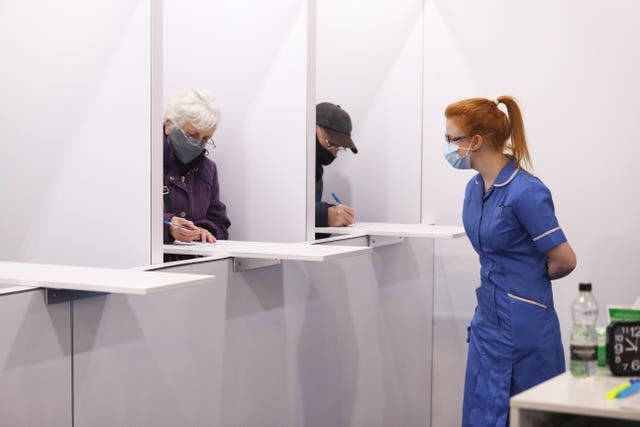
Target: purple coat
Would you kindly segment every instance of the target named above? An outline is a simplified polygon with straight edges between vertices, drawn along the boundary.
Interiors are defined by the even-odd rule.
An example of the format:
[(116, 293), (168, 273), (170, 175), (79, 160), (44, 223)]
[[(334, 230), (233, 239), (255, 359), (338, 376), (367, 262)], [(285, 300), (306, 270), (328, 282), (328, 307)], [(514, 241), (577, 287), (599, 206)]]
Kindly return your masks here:
[[(174, 154), (173, 148), (165, 133), (164, 138), (164, 174), (163, 178), (165, 195), (164, 196), (164, 221), (170, 220), (174, 216), (185, 218), (198, 226), (209, 230), (216, 238), (221, 240), (228, 239), (228, 230), (230, 223), (226, 211), (226, 206), (220, 201), (217, 168), (214, 162), (203, 155), (200, 156), (190, 164), (191, 168), (185, 174)], [(169, 226), (164, 224), (164, 243), (170, 243), (174, 240), (169, 231)]]

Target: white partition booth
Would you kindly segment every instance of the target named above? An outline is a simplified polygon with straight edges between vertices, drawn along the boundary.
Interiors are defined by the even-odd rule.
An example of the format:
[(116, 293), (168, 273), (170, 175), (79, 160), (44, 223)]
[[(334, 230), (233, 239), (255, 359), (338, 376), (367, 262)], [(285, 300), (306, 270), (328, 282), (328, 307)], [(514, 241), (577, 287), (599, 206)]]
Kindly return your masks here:
[[(0, 52), (3, 56), (0, 120), (3, 129), (2, 166), (0, 188), (4, 217), (0, 225), (3, 242), (0, 257), (1, 261), (120, 268), (153, 263), (152, 193), (151, 85), (152, 53), (150, 49), (152, 35), (151, 2), (146, 0), (98, 2), (71, 1), (61, 2), (4, 2), (0, 8)], [(78, 390), (74, 382), (74, 313), (69, 302), (45, 306), (44, 290), (16, 288), (15, 277), (4, 277), (0, 285), (0, 309), (3, 321), (0, 326), (0, 426), (74, 426), (74, 396)], [(26, 270), (23, 284), (38, 285), (30, 276), (37, 268)], [(46, 280), (53, 280), (55, 273), (47, 268)], [(20, 270), (11, 265), (6, 270), (14, 275)], [(87, 273), (87, 281), (96, 278)]]
[[(6, 24), (3, 30), (13, 40), (26, 40), (50, 64), (59, 52), (61, 68), (28, 67), (13, 50), (2, 52), (17, 61), (4, 72), (20, 83), (4, 96), (25, 103), (24, 108), (6, 112), (13, 138), (24, 140), (45, 134), (53, 142), (32, 154), (26, 179), (17, 188), (9, 176), (18, 176), (29, 146), (18, 146), (8, 152), (12, 162), (1, 182), (7, 202), (27, 207), (14, 213), (6, 227), (5, 264), (0, 301), (9, 319), (0, 329), (1, 425), (388, 425), (394, 423), (429, 425), (430, 418), (433, 239), (411, 239), (375, 244), (363, 235), (299, 244), (315, 231), (309, 221), (309, 189), (313, 184), (313, 141), (315, 93), (315, 2), (284, 0), (267, 5), (256, 3), (253, 15), (231, 2), (160, 2), (112, 3), (90, 12), (79, 3), (53, 11), (42, 4), (31, 20), (69, 22), (61, 40)], [(209, 88), (217, 97), (224, 114), (213, 158), (220, 166), (222, 197), (230, 208), (232, 238), (251, 241), (222, 242), (210, 248), (178, 248), (199, 258), (159, 265), (159, 143), (162, 106), (173, 92), (192, 83)], [(138, 283), (141, 274), (180, 280), (204, 274), (202, 282), (151, 293)], [(35, 104), (48, 122), (35, 125), (27, 112), (34, 82), (44, 87), (47, 105)], [(7, 9), (4, 19), (18, 21), (28, 11), (18, 4)], [(22, 238), (27, 230), (39, 238)], [(73, 75), (64, 65), (81, 71)]]
[[(0, 426), (444, 426), (460, 424), (467, 327), (475, 305), (473, 290), (479, 283), (479, 263), (459, 224), (464, 186), (471, 174), (455, 171), (441, 158), (444, 106), (462, 97), (513, 94), (521, 98), (536, 171), (553, 191), (559, 218), (577, 253), (579, 266), (574, 275), (553, 284), (565, 345), (570, 325), (568, 308), (579, 278), (593, 278), (595, 295), (603, 305), (636, 298), (639, 265), (634, 259), (640, 234), (635, 221), (640, 204), (633, 196), (638, 112), (640, 57), (637, 49), (621, 49), (619, 41), (638, 41), (633, 27), (640, 10), (632, 0), (604, 5), (597, 1), (516, 5), (500, 0), (491, 9), (472, 1), (355, 1), (277, 0), (273, 1), (121, 0), (97, 4), (74, 0), (54, 5), (41, 1), (3, 4), (0, 8), (0, 53), (3, 57), (0, 120), (4, 132), (0, 184), (4, 210), (0, 261)], [(229, 207), (231, 240), (211, 245), (162, 244), (162, 124), (164, 107), (174, 92), (191, 85), (205, 87), (217, 97), (223, 115), (210, 156), (218, 165), (222, 201)], [(358, 154), (344, 153), (326, 170), (325, 188), (356, 208), (356, 226), (316, 230), (313, 221), (315, 146), (315, 103), (323, 101), (339, 103), (351, 114)], [(518, 412), (533, 408), (536, 393), (515, 398)], [(164, 251), (194, 257), (162, 264)], [(316, 231), (333, 233), (332, 238), (312, 240)], [(498, 55), (504, 42), (513, 58)], [(482, 21), (482, 35), (472, 29)]]

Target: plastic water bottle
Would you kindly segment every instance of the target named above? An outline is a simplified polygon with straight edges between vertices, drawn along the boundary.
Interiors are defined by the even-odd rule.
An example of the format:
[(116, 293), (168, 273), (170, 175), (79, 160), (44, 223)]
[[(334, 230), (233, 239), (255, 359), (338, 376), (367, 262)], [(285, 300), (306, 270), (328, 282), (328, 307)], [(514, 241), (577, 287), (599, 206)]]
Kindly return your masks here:
[(573, 327), (570, 345), (570, 369), (572, 374), (577, 377), (589, 377), (596, 374), (597, 366), (597, 335), (595, 326), (598, 318), (598, 306), (597, 302), (591, 293), (592, 288), (591, 283), (579, 283), (579, 294), (572, 304)]

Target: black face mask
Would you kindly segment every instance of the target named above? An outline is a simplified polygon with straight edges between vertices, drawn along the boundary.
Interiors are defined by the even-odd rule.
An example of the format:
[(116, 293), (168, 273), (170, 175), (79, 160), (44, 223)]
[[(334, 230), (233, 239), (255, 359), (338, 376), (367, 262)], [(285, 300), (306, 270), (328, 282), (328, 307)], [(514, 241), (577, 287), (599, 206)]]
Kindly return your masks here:
[(328, 150), (323, 147), (316, 138), (316, 162), (320, 162), (324, 166), (328, 165), (334, 161), (336, 157)]

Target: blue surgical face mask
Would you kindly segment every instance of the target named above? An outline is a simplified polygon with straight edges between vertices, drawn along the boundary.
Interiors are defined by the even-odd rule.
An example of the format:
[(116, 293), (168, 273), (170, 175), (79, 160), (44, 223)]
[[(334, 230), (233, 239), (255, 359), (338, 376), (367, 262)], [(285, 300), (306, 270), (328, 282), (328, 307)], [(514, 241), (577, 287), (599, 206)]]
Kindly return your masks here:
[[(444, 147), (443, 152), (445, 158), (451, 165), (453, 167), (457, 169), (471, 169), (471, 163), (469, 153), (472, 149), (471, 147), (467, 148), (460, 148), (457, 144), (453, 143), (445, 143)], [(458, 153), (459, 149), (466, 150), (467, 154), (461, 157)]]

